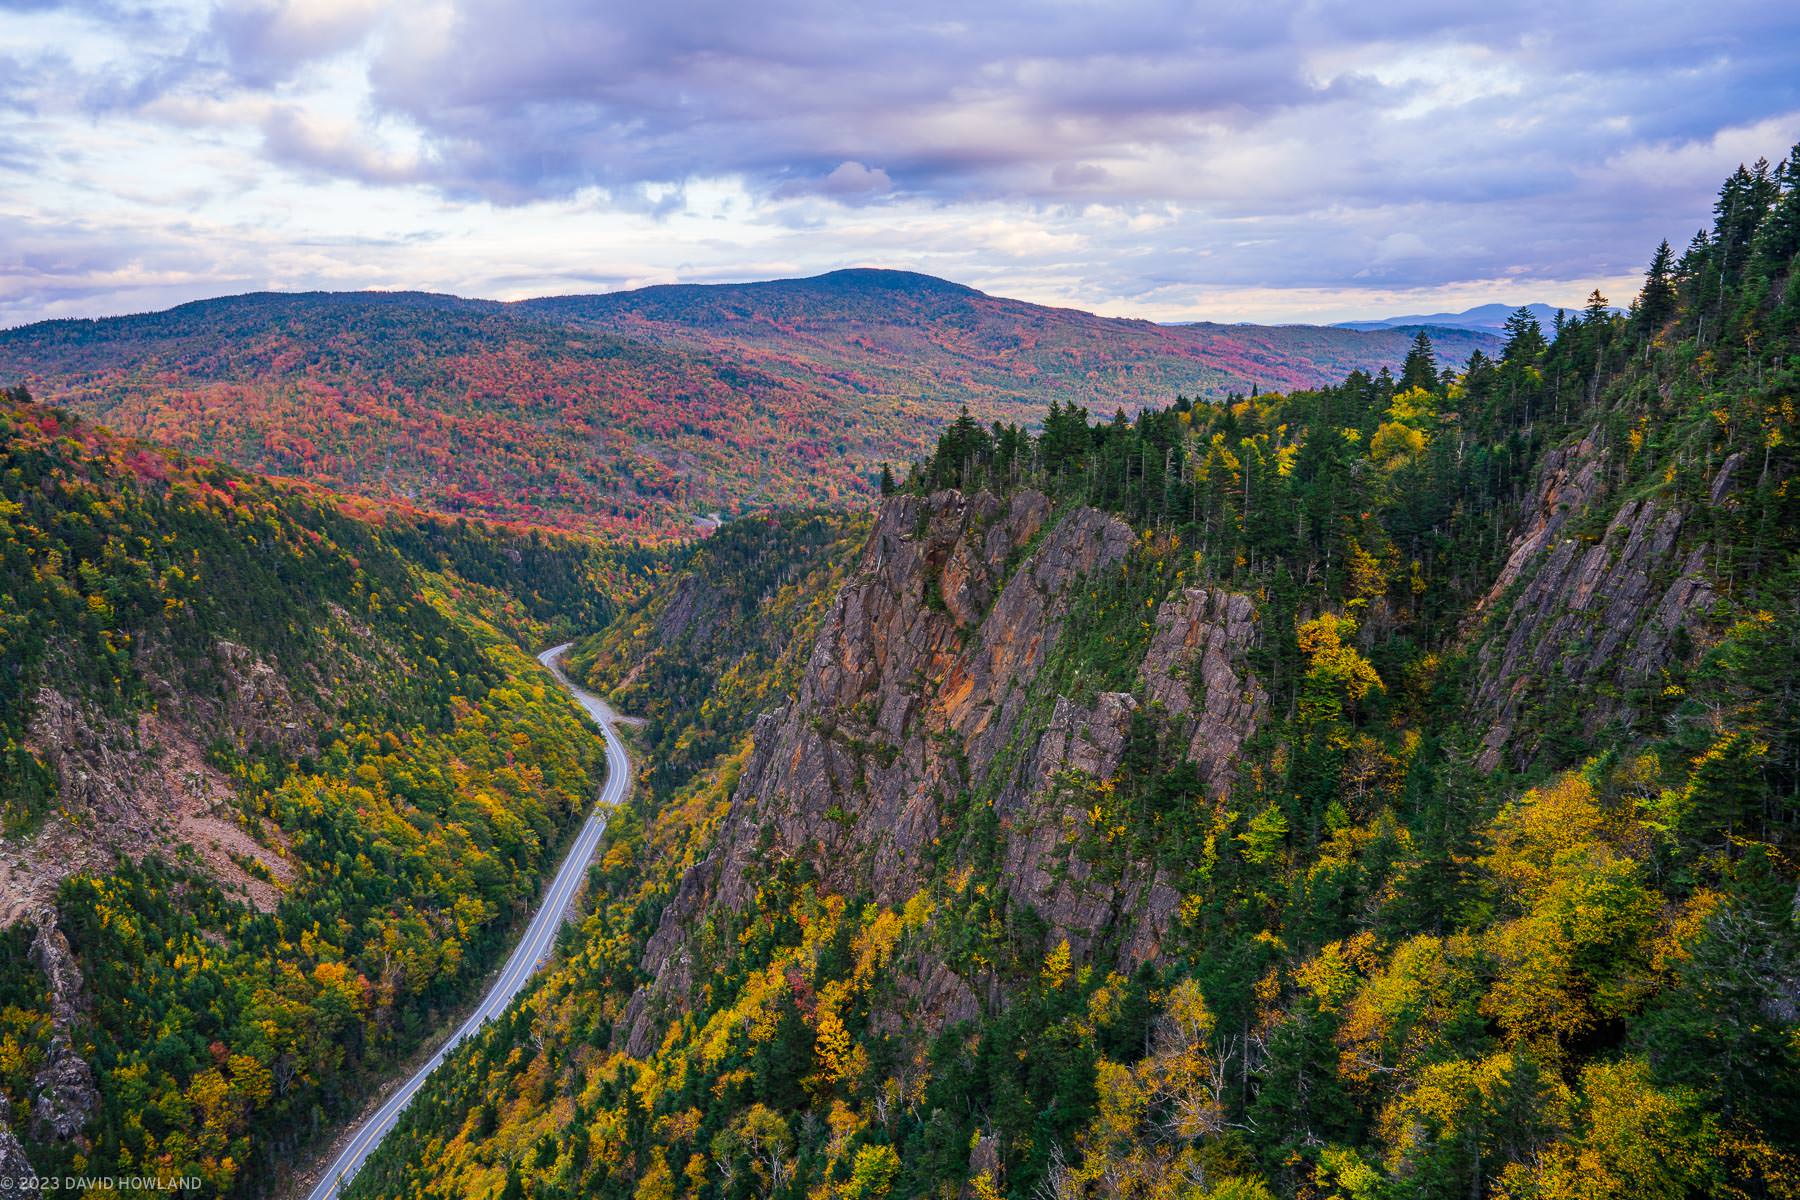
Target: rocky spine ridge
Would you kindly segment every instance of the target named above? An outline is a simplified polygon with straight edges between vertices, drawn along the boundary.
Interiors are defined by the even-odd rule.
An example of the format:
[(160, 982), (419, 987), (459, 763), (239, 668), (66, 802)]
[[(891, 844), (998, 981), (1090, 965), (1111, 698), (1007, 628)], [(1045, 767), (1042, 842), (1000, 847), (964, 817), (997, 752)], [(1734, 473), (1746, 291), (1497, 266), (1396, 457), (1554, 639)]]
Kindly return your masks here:
[[(1117, 879), (1098, 879), (1075, 845), (1081, 811), (1064, 798), (1057, 780), (1071, 771), (1102, 779), (1116, 772), (1132, 716), (1142, 703), (1158, 704), (1177, 723), (1211, 793), (1227, 791), (1237, 750), (1264, 713), (1267, 697), (1244, 663), (1256, 635), (1254, 606), (1246, 596), (1206, 588), (1178, 590), (1155, 613), (1156, 632), (1139, 671), (1144, 700), (1126, 692), (1102, 693), (1089, 703), (1044, 695), (1038, 679), (1064, 630), (1081, 583), (1120, 568), (1137, 539), (1119, 518), (1083, 506), (1058, 515), (1045, 495), (1025, 490), (1007, 498), (950, 491), (885, 501), (855, 570), (823, 620), (795, 701), (757, 721), (752, 751), (710, 854), (683, 877), (641, 962), (654, 982), (635, 997), (623, 1021), (629, 1051), (642, 1055), (654, 1045), (661, 1019), (697, 982), (692, 933), (709, 911), (742, 909), (754, 900), (754, 867), (761, 856), (803, 859), (828, 891), (900, 905), (923, 885), (948, 808), (978, 790), (991, 797), (1001, 836), (1002, 876), (1010, 903), (1032, 907), (1045, 919), (1050, 946), (1065, 939), (1083, 959), (1105, 944), (1127, 960), (1153, 957), (1176, 906), (1177, 893), (1153, 872), (1135, 868)], [(901, 968), (900, 990), (923, 1028), (974, 1014), (991, 981), (964, 979), (927, 953)]]

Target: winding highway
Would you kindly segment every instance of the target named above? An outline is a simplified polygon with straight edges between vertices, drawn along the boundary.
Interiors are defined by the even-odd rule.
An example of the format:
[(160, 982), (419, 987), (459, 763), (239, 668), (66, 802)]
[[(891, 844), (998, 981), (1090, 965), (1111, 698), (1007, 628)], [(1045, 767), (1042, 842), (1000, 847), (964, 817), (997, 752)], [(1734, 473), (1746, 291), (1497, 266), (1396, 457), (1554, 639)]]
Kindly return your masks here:
[(630, 780), (630, 762), (614, 726), (616, 716), (603, 700), (572, 682), (560, 668), (558, 661), (571, 642), (541, 652), (538, 659), (582, 706), (605, 737), (606, 773), (600, 796), (568, 854), (544, 892), (541, 905), (493, 985), (469, 1018), (356, 1130), (309, 1196), (309, 1200), (332, 1200), (353, 1177), (389, 1131), (426, 1080), (458, 1044), (507, 1008), (550, 954), (567, 911), (579, 887), (605, 829), (610, 808), (623, 800)]

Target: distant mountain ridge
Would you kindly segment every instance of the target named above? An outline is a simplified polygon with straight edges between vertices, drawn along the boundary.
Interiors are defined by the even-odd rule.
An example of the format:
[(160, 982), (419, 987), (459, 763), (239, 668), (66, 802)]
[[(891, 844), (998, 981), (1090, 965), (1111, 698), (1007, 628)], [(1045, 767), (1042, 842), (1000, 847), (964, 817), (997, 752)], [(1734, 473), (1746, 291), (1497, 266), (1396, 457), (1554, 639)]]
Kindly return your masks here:
[[(1412, 327), (1498, 331), (1504, 328), (1507, 318), (1521, 306), (1490, 302), (1457, 312), (1443, 312), (1341, 322), (1336, 323), (1331, 327), (1367, 331)], [(1523, 305), (1547, 330), (1553, 325), (1558, 310), (1572, 315), (1576, 310), (1539, 303)]]
[[(442, 512), (651, 537), (686, 528), (694, 512), (736, 513), (771, 503), (829, 503), (870, 491), (883, 463), (902, 464), (923, 454), (964, 403), (983, 421), (1034, 422), (1051, 398), (1107, 413), (1174, 399), (1309, 388), (1400, 364), (1411, 333), (1300, 326), (1158, 325), (996, 297), (944, 279), (902, 271), (851, 269), (810, 278), (739, 284), (674, 285), (505, 303), (420, 292), (260, 293), (195, 302), (157, 313), (92, 320), (57, 320), (0, 331), (0, 380), (134, 434), (269, 473), (302, 476), (345, 491)], [(1499, 343), (1487, 330), (1446, 331), (1437, 337), (1440, 356), (1452, 366)]]

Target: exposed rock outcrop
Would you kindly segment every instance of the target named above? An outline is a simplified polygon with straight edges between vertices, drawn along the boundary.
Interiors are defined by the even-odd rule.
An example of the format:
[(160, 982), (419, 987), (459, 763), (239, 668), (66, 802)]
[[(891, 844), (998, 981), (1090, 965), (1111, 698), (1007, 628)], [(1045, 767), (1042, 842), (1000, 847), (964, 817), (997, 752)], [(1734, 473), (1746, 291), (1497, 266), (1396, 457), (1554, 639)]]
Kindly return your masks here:
[(36, 693), (28, 740), (56, 774), (62, 808), (94, 816), (104, 828), (116, 828), (135, 841), (151, 833), (147, 816), (136, 798), (133, 783), (147, 768), (132, 725), (93, 712), (60, 692), (46, 687)]
[[(1155, 958), (1179, 904), (1179, 893), (1157, 873), (1133, 864), (1118, 879), (1099, 879), (1077, 844), (1087, 817), (1083, 807), (1062, 802), (1056, 782), (1071, 772), (1101, 781), (1117, 774), (1138, 700), (1130, 693), (1102, 693), (1087, 709), (1062, 696), (1023, 770), (1002, 792), (995, 808), (1005, 839), (1002, 875), (1010, 898), (1037, 911), (1048, 927), (1046, 948), (1066, 939), (1076, 959), (1090, 957), (1102, 937), (1112, 939), (1126, 964)], [(1214, 797), (1225, 794), (1236, 771), (1236, 753), (1264, 715), (1268, 697), (1245, 663), (1256, 634), (1254, 605), (1248, 596), (1219, 590), (1185, 589), (1169, 597), (1157, 609), (1155, 631), (1139, 672), (1147, 702), (1160, 705), (1181, 727), (1189, 753)]]
[[(294, 872), (280, 845), (262, 842), (236, 818), (231, 782), (209, 761), (205, 748), (219, 740), (296, 755), (314, 743), (317, 708), (295, 697), (280, 670), (242, 645), (219, 639), (199, 681), (152, 669), (159, 656), (153, 649), (139, 649), (140, 668), (157, 703), (134, 720), (123, 720), (51, 687), (38, 688), (25, 743), (56, 775), (59, 813), (23, 841), (0, 840), (0, 927), (25, 919), (51, 904), (60, 881), (79, 870), (108, 870), (119, 855), (134, 857), (166, 846), (185, 845), (220, 884), (262, 910), (271, 909)], [(261, 863), (261, 870), (244, 869), (250, 860)]]
[(1745, 460), (1745, 452), (1737, 451), (1727, 456), (1716, 473), (1709, 489), (1710, 503), (1716, 506), (1722, 504), (1738, 485), (1738, 472)]
[(10, 1103), (4, 1094), (0, 1094), (0, 1187), (16, 1195), (32, 1190), (38, 1181), (38, 1177), (11, 1125), (12, 1116)]
[(1484, 610), (1505, 594), (1558, 539), (1569, 520), (1585, 512), (1600, 492), (1604, 460), (1596, 435), (1591, 434), (1573, 447), (1559, 447), (1547, 453), (1540, 468), (1538, 485), (1526, 502), (1507, 559), (1479, 609)]
[(1086, 815), (1083, 806), (1063, 799), (1056, 782), (1069, 771), (1098, 780), (1113, 776), (1119, 767), (1137, 700), (1129, 693), (1102, 693), (1090, 709), (1059, 696), (1051, 721), (1020, 777), (1003, 792), (995, 807), (1004, 839), (1001, 875), (1010, 900), (1036, 910), (1047, 926), (1045, 950), (1066, 940), (1077, 962), (1092, 956), (1102, 936), (1122, 938), (1121, 957), (1130, 963), (1153, 957), (1175, 908), (1174, 892), (1157, 875), (1133, 863), (1119, 879), (1100, 878), (1078, 845)]
[[(208, 760), (198, 731), (183, 713), (147, 712), (131, 723), (80, 704), (49, 687), (36, 694), (27, 743), (56, 773), (62, 817), (54, 818), (22, 845), (0, 843), (0, 924), (10, 924), (50, 905), (61, 880), (82, 869), (106, 869), (118, 855), (133, 857), (172, 845), (186, 845), (211, 877), (258, 908), (271, 909), (294, 872), (280, 845), (261, 842), (235, 817), (232, 784)], [(247, 737), (290, 709), (269, 707), (257, 697), (274, 685), (259, 671), (243, 678), (241, 695), (221, 703)], [(273, 732), (256, 732), (253, 739), (268, 744)], [(262, 864), (259, 872), (245, 869), (246, 859)]]
[(90, 1066), (73, 1048), (61, 1033), (52, 1036), (46, 1065), (35, 1075), (31, 1136), (39, 1142), (71, 1140), (86, 1128), (99, 1108), (100, 1099)]
[(245, 647), (222, 639), (214, 645), (214, 658), (220, 673), (223, 694), (217, 719), (206, 723), (224, 727), (240, 747), (264, 746), (277, 748), (290, 755), (299, 753), (313, 742), (312, 724), (318, 716), (310, 707), (296, 701), (280, 671)]
[(1166, 599), (1157, 612), (1155, 633), (1141, 671), (1148, 698), (1191, 726), (1189, 753), (1215, 796), (1226, 789), (1235, 770), (1236, 757), (1246, 736), (1259, 724), (1268, 704), (1267, 694), (1245, 665), (1256, 638), (1255, 607), (1249, 596), (1215, 589), (1187, 588)]
[[(1590, 734), (1615, 721), (1630, 722), (1636, 715), (1629, 692), (1654, 681), (1676, 658), (1679, 631), (1700, 626), (1715, 595), (1706, 575), (1706, 552), (1686, 535), (1687, 511), (1657, 499), (1625, 499), (1597, 540), (1570, 535), (1571, 526), (1605, 503), (1602, 479), (1606, 456), (1591, 436), (1576, 446), (1551, 452), (1504, 567), (1477, 611), (1493, 622), (1478, 655), (1474, 701), (1488, 719), (1477, 764), (1486, 771), (1503, 764), (1524, 767), (1535, 751), (1534, 739), (1520, 734), (1525, 716), (1559, 682), (1583, 695), (1581, 718)], [(1729, 489), (1732, 464), (1727, 463), (1714, 488)]]
[(899, 1003), (879, 1007), (873, 1015), (874, 1024), (887, 1032), (896, 1033), (913, 1026), (933, 1029), (976, 1018), (981, 1010), (980, 1000), (970, 984), (934, 955), (915, 949), (904, 961), (896, 963), (892, 973), (899, 995)]
[(41, 914), (31, 951), (32, 961), (44, 976), (50, 993), (53, 1033), (45, 1066), (35, 1075), (31, 1135), (36, 1141), (68, 1141), (86, 1128), (99, 1107), (100, 1099), (91, 1067), (76, 1051), (71, 1042), (73, 1027), (88, 1006), (84, 981), (68, 941), (56, 924), (53, 913)]
[[(1009, 557), (1035, 538), (1050, 513), (1047, 499), (1023, 492), (1008, 505), (984, 493), (966, 498), (952, 491), (924, 500), (909, 497), (885, 509), (854, 576), (822, 623), (796, 702), (757, 729), (757, 746), (736, 794), (721, 845), (734, 856), (748, 856), (762, 827), (772, 827), (777, 854), (815, 853), (826, 886), (849, 893), (866, 884), (884, 903), (904, 900), (918, 885), (921, 852), (937, 833), (939, 803), (983, 777), (1014, 726), (1027, 689), (1059, 632), (1068, 587), (1087, 571), (1121, 560), (1132, 540), (1123, 523), (1092, 510), (1079, 510), (1061, 521), (1009, 579), (1001, 580)], [(749, 898), (744, 870), (728, 868), (719, 874), (718, 902), (736, 908)]]
[(65, 1029), (87, 1010), (88, 1004), (84, 979), (66, 937), (56, 925), (54, 911), (40, 914), (30, 954), (33, 963), (43, 975), (50, 994), (52, 1018), (58, 1027)]
[[(1025, 490), (1004, 501), (986, 493), (897, 497), (884, 503), (860, 561), (823, 620), (794, 703), (759, 720), (750, 757), (710, 856), (684, 876), (642, 963), (656, 982), (635, 998), (625, 1020), (628, 1049), (641, 1054), (653, 1045), (662, 1012), (694, 985), (689, 933), (704, 912), (742, 908), (753, 900), (754, 864), (760, 855), (803, 858), (829, 890), (899, 904), (921, 887), (946, 807), (978, 792), (991, 797), (1000, 829), (1003, 884), (1012, 903), (1031, 906), (1046, 921), (1051, 945), (1065, 937), (1080, 958), (1106, 947), (1125, 959), (1153, 957), (1178, 905), (1173, 888), (1141, 870), (1099, 880), (1075, 843), (1082, 810), (1064, 798), (1056, 780), (1072, 770), (1102, 780), (1117, 770), (1137, 698), (1106, 692), (1087, 707), (1034, 687), (1061, 636), (1077, 586), (1094, 572), (1115, 569), (1135, 543), (1131, 529), (1114, 516), (1081, 507), (1056, 519), (1045, 496)], [(1227, 787), (1234, 755), (1267, 702), (1243, 661), (1255, 634), (1254, 611), (1247, 597), (1193, 589), (1163, 605), (1154, 646), (1141, 669), (1147, 693), (1183, 723), (1210, 788)], [(901, 992), (907, 1019), (929, 1027), (971, 1015), (986, 983), (960, 979), (942, 963), (920, 954)]]

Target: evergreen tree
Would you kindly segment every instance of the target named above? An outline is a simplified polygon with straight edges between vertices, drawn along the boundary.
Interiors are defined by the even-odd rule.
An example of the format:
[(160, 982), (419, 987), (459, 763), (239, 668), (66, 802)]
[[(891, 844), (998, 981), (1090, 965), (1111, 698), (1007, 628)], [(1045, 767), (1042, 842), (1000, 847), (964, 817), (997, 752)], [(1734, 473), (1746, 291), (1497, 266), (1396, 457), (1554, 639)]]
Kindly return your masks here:
[(1793, 1069), (1793, 1049), (1783, 1045), (1782, 1023), (1769, 1017), (1792, 1002), (1792, 980), (1800, 965), (1800, 950), (1791, 916), (1791, 885), (1768, 885), (1754, 861), (1708, 920), (1690, 955), (1678, 965), (1668, 994), (1648, 1012), (1635, 1037), (1647, 1049), (1659, 1077), (1697, 1090), (1728, 1117), (1743, 1113), (1790, 1145), (1800, 1134), (1800, 1075)]
[(993, 444), (991, 436), (971, 415), (965, 405), (960, 410), (958, 416), (939, 438), (929, 485), (934, 488), (950, 488), (966, 486), (974, 481), (973, 477), (977, 469), (985, 465), (991, 454)]
[(1703, 229), (1696, 232), (1676, 266), (1676, 274), (1678, 283), (1684, 284), (1692, 282), (1704, 271), (1709, 254), (1710, 244), (1707, 232)]
[(1084, 463), (1090, 443), (1087, 410), (1075, 404), (1062, 406), (1052, 399), (1046, 418), (1040, 447), (1045, 470), (1053, 476), (1063, 469), (1077, 469)]
[(1740, 165), (1726, 181), (1715, 204), (1714, 265), (1718, 273), (1719, 294), (1716, 298), (1722, 302), (1724, 289), (1738, 279), (1749, 258), (1755, 235), (1768, 209), (1779, 197), (1780, 187), (1766, 159), (1759, 159), (1752, 170)]
[(1596, 288), (1591, 292), (1583, 313), (1583, 321), (1591, 328), (1598, 328), (1610, 320), (1612, 315), (1610, 301)]
[(1641, 327), (1650, 331), (1658, 330), (1673, 316), (1676, 304), (1675, 271), (1672, 250), (1666, 238), (1660, 244), (1653, 258), (1638, 303), (1636, 317)]
[(1800, 144), (1796, 144), (1776, 174), (1781, 187), (1781, 193), (1759, 231), (1756, 254), (1758, 262), (1769, 272), (1786, 270), (1795, 255), (1800, 252)]
[(1429, 391), (1436, 390), (1439, 382), (1437, 364), (1432, 344), (1426, 331), (1421, 329), (1415, 338), (1405, 360), (1399, 387), (1402, 391), (1419, 388)]
[(1540, 323), (1527, 307), (1520, 307), (1509, 316), (1504, 324), (1507, 338), (1502, 357), (1503, 364), (1509, 367), (1533, 365), (1548, 346)]

